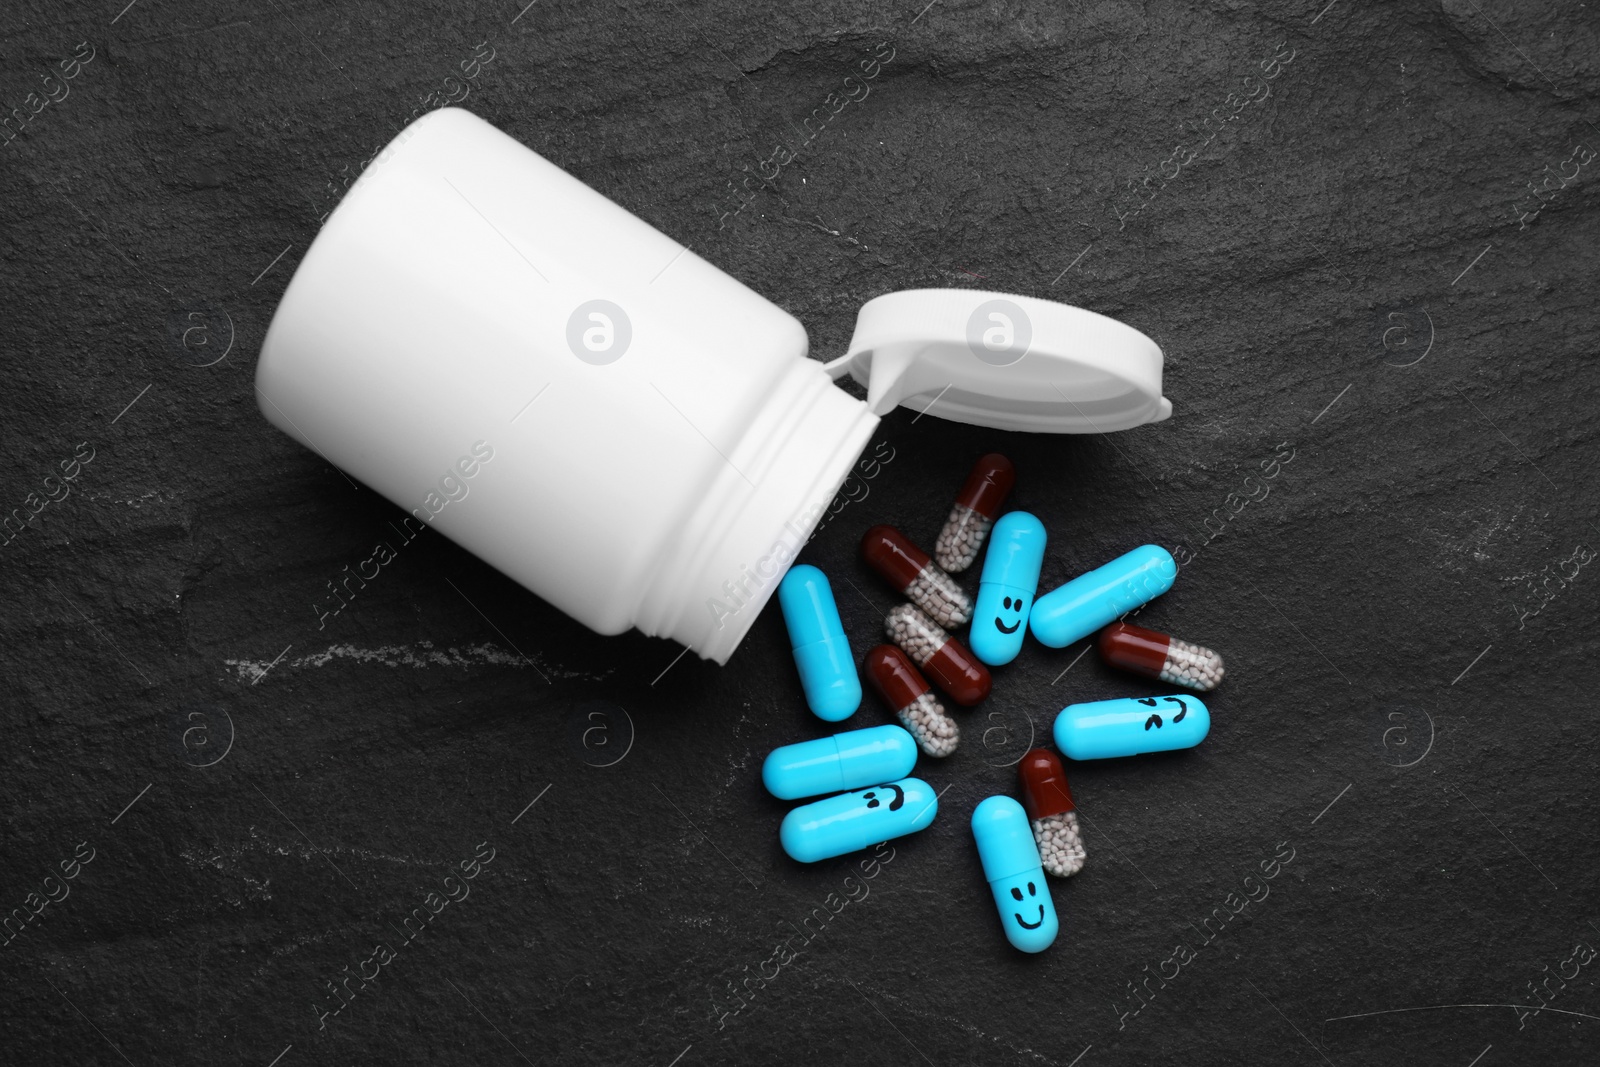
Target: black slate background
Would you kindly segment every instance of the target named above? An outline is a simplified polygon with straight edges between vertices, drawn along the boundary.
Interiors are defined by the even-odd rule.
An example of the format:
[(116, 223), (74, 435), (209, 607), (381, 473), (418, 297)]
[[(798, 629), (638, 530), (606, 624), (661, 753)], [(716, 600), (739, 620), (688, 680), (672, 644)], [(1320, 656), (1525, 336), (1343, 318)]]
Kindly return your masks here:
[[(1541, 2), (730, 4), (139, 2), (66, 5), (17, 0), (0, 19), (0, 103), (17, 109), (81, 40), (95, 56), (0, 154), (3, 273), (0, 506), (19, 509), (84, 441), (95, 458), (0, 554), (0, 671), (5, 712), (0, 908), (21, 910), (74, 849), (95, 857), (0, 953), (0, 1062), (185, 1064), (818, 1062), (1498, 1064), (1595, 1062), (1600, 966), (1562, 963), (1599, 941), (1593, 572), (1561, 563), (1596, 550), (1598, 171), (1564, 162), (1600, 145), (1600, 12)], [(892, 596), (854, 556), (861, 530), (887, 520), (929, 543), (971, 458), (1000, 448), (1021, 470), (1014, 500), (1051, 528), (1044, 588), (1148, 540), (1194, 557), (1141, 621), (1222, 650), (1230, 666), (1206, 744), (1186, 754), (1070, 768), (1091, 855), (1083, 874), (1052, 887), (1064, 928), (1051, 952), (1024, 958), (1003, 942), (965, 821), (979, 798), (1015, 788), (1009, 764), (1065, 703), (1149, 691), (1088, 657), (1031, 644), (964, 724), (963, 750), (918, 772), (946, 792), (938, 820), (862, 883), (855, 858), (801, 868), (782, 855), (758, 767), (770, 748), (826, 732), (803, 708), (780, 617), (770, 607), (726, 669), (639, 635), (597, 638), (434, 533), (423, 536), (321, 631), (312, 607), (400, 513), (267, 425), (252, 397), (254, 358), (276, 302), (338, 189), (484, 41), (495, 55), (469, 83), (468, 107), (800, 317), (822, 358), (841, 353), (861, 302), (892, 289), (956, 285), (1067, 300), (1126, 320), (1164, 345), (1172, 420), (1111, 437), (1010, 436), (898, 412), (883, 422), (874, 470), (804, 554), (831, 574), (857, 650), (872, 644)], [(493, 862), (337, 1016), (329, 992), (482, 842)], [(731, 190), (883, 43), (894, 58), (738, 215)], [(1269, 87), (1170, 181), (1162, 165), (1208, 112), (1260, 88), (1263, 61), (1294, 50)], [(1294, 855), (1209, 945), (1194, 927), (1276, 853)], [(786, 926), (856, 895), (775, 978), (767, 961)], [(1196, 954), (1136, 1015), (1129, 985), (1157, 973), (1179, 943)], [(870, 697), (851, 726), (890, 721)]]

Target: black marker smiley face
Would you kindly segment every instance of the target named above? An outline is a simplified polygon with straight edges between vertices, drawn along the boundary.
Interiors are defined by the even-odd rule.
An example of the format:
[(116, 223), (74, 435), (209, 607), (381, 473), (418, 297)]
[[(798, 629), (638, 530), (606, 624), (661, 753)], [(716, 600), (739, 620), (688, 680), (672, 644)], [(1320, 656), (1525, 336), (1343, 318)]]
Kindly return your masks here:
[(869, 810), (881, 806), (881, 801), (877, 795), (878, 791), (886, 789), (894, 792), (895, 796), (888, 806), (888, 811), (897, 811), (904, 805), (904, 788), (891, 784), (884, 786), (877, 787), (864, 793), (862, 798), (867, 801), (866, 806)]
[[(1038, 929), (1044, 923), (1045, 913), (1043, 903), (1038, 903), (1038, 920), (1031, 922), (1025, 920), (1020, 912), (1014, 912), (1013, 916), (1021, 927), (1030, 930)], [(1017, 901), (1022, 903), (1025, 899), (1022, 888), (1014, 885), (1010, 890), (1010, 894)], [(1037, 888), (1033, 880), (1026, 881), (1027, 894), (1029, 898), (1037, 896)]]
[(1016, 611), (1018, 616), (1016, 620), (1008, 625), (997, 615), (994, 620), (996, 628), (1002, 633), (1009, 635), (1015, 633), (1020, 627), (1022, 620), (1021, 616), (1025, 605), (1025, 598), (1019, 597), (1013, 598), (1008, 596), (1003, 599), (1003, 608), (1005, 612)]
[[(1183, 721), (1188, 712), (1187, 704), (1180, 698), (1168, 696), (1160, 699), (1163, 701), (1177, 703), (1180, 709), (1172, 718), (1171, 722), (1175, 724)], [(1144, 728), (1147, 732), (1153, 727), (1159, 729), (1164, 725), (1162, 717), (1158, 714), (1152, 713), (1145, 722)], [(1155, 708), (1158, 704), (1157, 698), (1141, 698), (1136, 702)]]

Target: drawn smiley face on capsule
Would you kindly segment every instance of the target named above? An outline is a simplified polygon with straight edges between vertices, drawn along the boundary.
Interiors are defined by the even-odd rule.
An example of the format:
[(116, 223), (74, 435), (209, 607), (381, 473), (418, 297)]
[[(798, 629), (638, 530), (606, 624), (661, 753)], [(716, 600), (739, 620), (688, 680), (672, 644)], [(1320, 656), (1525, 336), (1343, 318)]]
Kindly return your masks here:
[(1029, 954), (1042, 951), (1054, 943), (1060, 925), (1048, 889), (1028, 816), (1022, 805), (1009, 796), (998, 795), (985, 798), (974, 811), (971, 824), (983, 871), (990, 886), (1005, 936), (1014, 947)]
[(1070, 705), (1057, 714), (1052, 733), (1056, 746), (1063, 755), (1075, 760), (1110, 758), (1189, 748), (1202, 742), (1209, 732), (1210, 714), (1205, 704), (1193, 695), (1140, 698), (1124, 698)]
[[(1002, 602), (1003, 613), (995, 616), (993, 621), (996, 628), (1002, 633), (1008, 635), (1014, 634), (1020, 629), (1022, 622), (1026, 617), (1025, 605), (1026, 601), (1024, 597), (1015, 597), (1005, 596)], [(1014, 620), (1008, 623), (1005, 617), (1014, 612), (1016, 616)]]
[(1020, 653), (1032, 602), (1037, 590), (1046, 542), (1046, 530), (1038, 518), (1026, 512), (1017, 511), (1001, 516), (992, 530), (982, 570), (969, 641), (973, 652), (983, 663), (993, 666), (1009, 663)]
[(905, 790), (897, 784), (892, 783), (862, 793), (861, 797), (868, 809), (878, 808), (887, 802), (887, 811), (897, 811), (905, 805)]
[[(1025, 880), (1025, 892), (1022, 878), (1017, 879), (1018, 883), (1010, 886), (1009, 894), (1016, 902), (1018, 910), (1014, 911), (1011, 916), (1023, 929), (1031, 931), (1039, 929), (1044, 923), (1046, 916), (1045, 904), (1036, 900), (1039, 894), (1038, 883), (1030, 877)], [(1037, 903), (1037, 916), (1031, 921), (1023, 916), (1030, 906)]]
[(838, 794), (794, 809), (784, 818), (780, 828), (780, 842), (786, 854), (799, 862), (810, 863), (852, 852), (927, 828), (938, 812), (938, 795), (925, 781), (912, 777), (861, 790)]

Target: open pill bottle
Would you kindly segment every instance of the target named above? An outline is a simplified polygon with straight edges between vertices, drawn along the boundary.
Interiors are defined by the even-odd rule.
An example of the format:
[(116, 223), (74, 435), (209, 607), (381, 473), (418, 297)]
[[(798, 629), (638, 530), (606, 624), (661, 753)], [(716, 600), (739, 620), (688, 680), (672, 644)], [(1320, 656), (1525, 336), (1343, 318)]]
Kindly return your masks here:
[[(806, 332), (796, 318), (465, 109), (443, 108), (416, 119), (375, 158), (332, 213), (296, 270), (265, 336), (256, 374), (257, 402), (269, 422), (594, 631), (612, 635), (632, 629), (677, 640), (708, 660), (727, 662), (888, 412), (900, 404), (956, 421), (1032, 432), (1105, 432), (1166, 418), (1160, 347), (1137, 330), (1086, 310), (1033, 298), (963, 290), (916, 290), (883, 295), (862, 307), (848, 353), (828, 364), (809, 358)], [(864, 402), (833, 384), (847, 373), (868, 391)]]

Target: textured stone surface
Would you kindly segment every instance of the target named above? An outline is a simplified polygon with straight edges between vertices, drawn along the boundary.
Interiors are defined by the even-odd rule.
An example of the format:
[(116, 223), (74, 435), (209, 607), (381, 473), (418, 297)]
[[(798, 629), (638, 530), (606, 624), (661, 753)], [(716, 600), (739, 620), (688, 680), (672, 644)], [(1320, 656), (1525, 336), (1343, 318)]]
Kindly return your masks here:
[[(615, 1063), (830, 1062), (1494, 1064), (1593, 1061), (1600, 968), (1573, 945), (1596, 945), (1595, 628), (1596, 297), (1600, 191), (1600, 21), (1593, 6), (1459, 2), (726, 4), (160, 3), (65, 5), (17, 0), (0, 30), (0, 103), (30, 114), (29, 92), (57, 94), (0, 153), (3, 280), (0, 506), (19, 509), (84, 442), (94, 457), (0, 554), (5, 725), (1, 907), (43, 910), (0, 950), (0, 1059), (7, 1063)], [(1184, 548), (1179, 582), (1137, 620), (1218, 650), (1229, 662), (1208, 741), (1191, 753), (1069, 768), (1091, 861), (1053, 891), (1063, 930), (1051, 952), (1026, 959), (1004, 943), (965, 821), (982, 796), (1016, 789), (1011, 762), (1063, 704), (1148, 691), (1080, 651), (1028, 644), (980, 709), (958, 712), (962, 750), (917, 770), (944, 793), (939, 819), (861, 879), (861, 856), (799, 868), (778, 849), (780, 805), (759, 788), (765, 752), (827, 731), (805, 711), (776, 608), (720, 670), (640, 635), (598, 639), (435, 534), (424, 534), (321, 631), (312, 606), (400, 513), (267, 425), (251, 393), (254, 360), (275, 303), (343, 183), (434, 92), (468, 85), (470, 108), (800, 317), (820, 357), (841, 353), (863, 300), (901, 287), (968, 286), (1067, 300), (1126, 320), (1164, 345), (1172, 420), (1108, 438), (1005, 435), (897, 412), (882, 425), (883, 466), (803, 557), (860, 587), (839, 597), (857, 651), (874, 644), (893, 597), (854, 555), (861, 530), (883, 521), (930, 545), (974, 456), (1004, 450), (1020, 471), (1013, 499), (1051, 529), (1045, 589), (1145, 541)], [(893, 58), (806, 144), (803, 124), (883, 41)], [(327, 984), (359, 970), (380, 942), (396, 954), (337, 1017)], [(742, 209), (733, 188), (782, 142), (798, 155)], [(464, 892), (407, 945), (402, 921), (429, 893)], [(43, 905), (47, 873), (91, 851), (61, 901)], [(67, 82), (42, 80), (82, 42), (95, 50)], [(480, 847), (494, 858), (465, 885), (444, 879)], [(1207, 942), (1205, 919), (1264, 891)], [(893, 721), (871, 697), (851, 725)]]

